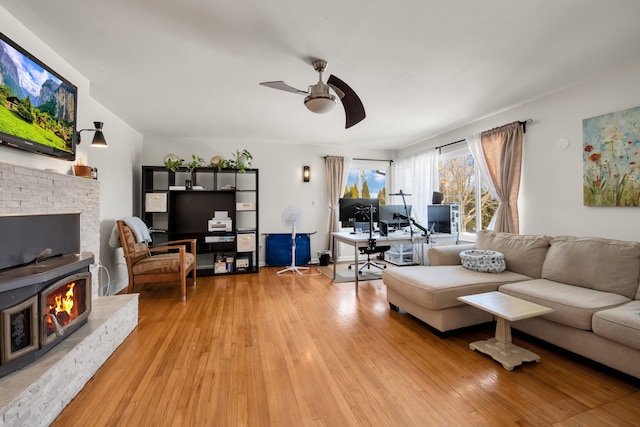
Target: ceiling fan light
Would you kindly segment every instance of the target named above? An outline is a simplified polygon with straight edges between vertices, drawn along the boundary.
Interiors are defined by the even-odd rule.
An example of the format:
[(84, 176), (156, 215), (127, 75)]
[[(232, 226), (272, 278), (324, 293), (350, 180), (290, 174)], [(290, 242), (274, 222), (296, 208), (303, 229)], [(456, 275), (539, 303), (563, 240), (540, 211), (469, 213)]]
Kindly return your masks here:
[(305, 105), (311, 112), (322, 114), (331, 111), (336, 104), (336, 97), (330, 94), (328, 95), (321, 95), (309, 96), (305, 97)]

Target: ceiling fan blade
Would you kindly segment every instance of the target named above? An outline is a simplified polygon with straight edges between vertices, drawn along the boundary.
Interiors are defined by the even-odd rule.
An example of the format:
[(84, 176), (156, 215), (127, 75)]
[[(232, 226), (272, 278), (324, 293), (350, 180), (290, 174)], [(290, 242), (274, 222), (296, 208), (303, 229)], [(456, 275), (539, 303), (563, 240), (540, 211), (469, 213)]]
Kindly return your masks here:
[(337, 87), (333, 85), (329, 84), (328, 84), (335, 92), (341, 100), (345, 95), (345, 93)]
[(349, 128), (363, 120), (366, 116), (363, 104), (355, 92), (344, 82), (335, 76), (331, 74), (327, 82), (332, 88), (336, 88), (344, 94), (344, 96), (340, 97), (342, 103), (345, 110), (346, 122), (345, 128)]
[(308, 93), (307, 91), (303, 91), (295, 88), (289, 85), (282, 81), (269, 81), (271, 82), (266, 82), (258, 83), (261, 85), (272, 88), (289, 92), (307, 95)]

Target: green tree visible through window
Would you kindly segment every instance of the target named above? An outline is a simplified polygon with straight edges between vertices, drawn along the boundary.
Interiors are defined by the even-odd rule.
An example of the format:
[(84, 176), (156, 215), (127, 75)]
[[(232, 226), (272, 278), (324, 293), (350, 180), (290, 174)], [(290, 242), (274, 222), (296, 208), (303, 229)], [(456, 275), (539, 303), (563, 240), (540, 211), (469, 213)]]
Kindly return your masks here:
[(372, 197), (370, 195), (368, 184), (366, 180), (363, 182), (362, 189), (362, 198), (368, 198)]
[(386, 204), (386, 172), (379, 170), (358, 168), (360, 169), (350, 169), (344, 193), (344, 198), (377, 198), (380, 204)]
[[(479, 174), (476, 170), (474, 160), (470, 153), (456, 157), (446, 158), (438, 162), (438, 167), (440, 191), (444, 194), (444, 203), (456, 203), (460, 205), (461, 227), (461, 232), (475, 233), (480, 229), (486, 229), (498, 206), (498, 201), (492, 197), (488, 188), (482, 184)], [(477, 208), (478, 202), (481, 208), (479, 216)], [(482, 221), (479, 228), (477, 225), (478, 220)]]

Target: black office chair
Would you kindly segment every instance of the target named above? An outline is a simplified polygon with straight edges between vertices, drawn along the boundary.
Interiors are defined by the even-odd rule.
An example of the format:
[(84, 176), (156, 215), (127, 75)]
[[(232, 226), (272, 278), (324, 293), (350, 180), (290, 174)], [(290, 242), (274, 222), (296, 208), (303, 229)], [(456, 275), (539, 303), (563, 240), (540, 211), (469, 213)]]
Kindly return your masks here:
[[(360, 254), (367, 254), (367, 259), (358, 269), (358, 274), (362, 274), (364, 268), (370, 269), (373, 266), (381, 270), (386, 268), (386, 264), (381, 264), (376, 262), (371, 259), (371, 255), (376, 254), (381, 254), (390, 249), (390, 246), (377, 246), (376, 239), (372, 236), (373, 228), (373, 213), (371, 210), (376, 208), (371, 207), (364, 208), (365, 216), (368, 216), (369, 221), (365, 223), (369, 230), (368, 247), (358, 247)], [(347, 267), (350, 269), (355, 264), (351, 264)], [(354, 224), (354, 228), (358, 228), (358, 225)]]
[[(386, 264), (381, 264), (376, 262), (371, 259), (371, 255), (376, 254), (381, 254), (390, 249), (390, 246), (377, 246), (376, 239), (372, 238), (370, 234), (367, 247), (360, 247), (359, 250), (360, 254), (367, 254), (367, 260), (358, 268), (358, 273), (361, 274), (364, 268), (370, 269), (372, 266), (381, 269), (381, 270), (386, 268)], [(349, 265), (349, 269), (351, 269), (351, 265)]]

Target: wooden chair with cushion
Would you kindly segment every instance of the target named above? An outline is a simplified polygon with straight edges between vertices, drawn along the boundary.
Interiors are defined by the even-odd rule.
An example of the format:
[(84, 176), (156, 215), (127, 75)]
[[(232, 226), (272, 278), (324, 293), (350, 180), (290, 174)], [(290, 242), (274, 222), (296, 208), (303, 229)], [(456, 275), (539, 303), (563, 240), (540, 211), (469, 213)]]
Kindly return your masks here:
[(186, 301), (186, 277), (191, 273), (194, 287), (196, 284), (196, 239), (179, 240), (167, 242), (161, 245), (150, 248), (146, 242), (138, 242), (134, 233), (124, 221), (118, 220), (117, 225), (129, 276), (128, 293), (132, 293), (135, 286), (140, 284), (176, 281), (180, 282), (182, 297), (182, 301)]

